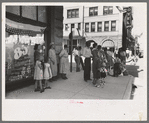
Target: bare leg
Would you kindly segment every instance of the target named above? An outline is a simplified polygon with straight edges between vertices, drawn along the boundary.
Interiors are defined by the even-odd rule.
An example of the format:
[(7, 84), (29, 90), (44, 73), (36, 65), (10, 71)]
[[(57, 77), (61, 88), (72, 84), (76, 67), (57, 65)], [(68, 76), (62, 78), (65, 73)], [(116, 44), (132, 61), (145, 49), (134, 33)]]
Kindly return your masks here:
[(48, 80), (45, 80), (45, 87), (43, 88), (47, 89), (51, 89), (51, 88), (48, 84)]
[(39, 80), (40, 92), (42, 93), (43, 92), (42, 81), (43, 80)]
[(38, 80), (35, 80), (35, 89), (37, 89)]

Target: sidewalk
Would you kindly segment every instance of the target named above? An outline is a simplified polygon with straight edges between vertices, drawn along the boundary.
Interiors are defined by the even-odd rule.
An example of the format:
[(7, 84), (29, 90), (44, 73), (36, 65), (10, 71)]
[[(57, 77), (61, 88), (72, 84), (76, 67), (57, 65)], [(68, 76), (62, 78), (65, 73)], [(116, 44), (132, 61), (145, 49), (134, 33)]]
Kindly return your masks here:
[(142, 100), (147, 99), (147, 80), (146, 71), (147, 67), (146, 69), (145, 59), (143, 58), (138, 58), (138, 61), (134, 66), (133, 63), (129, 63), (131, 64), (127, 65), (127, 68), (129, 72), (133, 77), (134, 75), (134, 82), (133, 84), (138, 87), (136, 88), (135, 89), (135, 90), (131, 97), (133, 100)]
[[(116, 77), (106, 76), (108, 77), (104, 80), (106, 81), (104, 88), (97, 88), (93, 86), (92, 81), (87, 81), (86, 83), (83, 79), (83, 70), (82, 70), (79, 72), (75, 72), (74, 68), (73, 71), (68, 73), (67, 75), (68, 79), (66, 80), (61, 79), (61, 78), (56, 81), (52, 82), (53, 83), (49, 82), (49, 85), (53, 88), (51, 89), (46, 89), (45, 92), (42, 93), (38, 92), (34, 92), (34, 85), (31, 85), (27, 87), (10, 92), (6, 94), (6, 99), (96, 99), (115, 100), (130, 99), (132, 84), (134, 77), (130, 76), (124, 76)], [(91, 77), (92, 79), (92, 75), (91, 73)]]

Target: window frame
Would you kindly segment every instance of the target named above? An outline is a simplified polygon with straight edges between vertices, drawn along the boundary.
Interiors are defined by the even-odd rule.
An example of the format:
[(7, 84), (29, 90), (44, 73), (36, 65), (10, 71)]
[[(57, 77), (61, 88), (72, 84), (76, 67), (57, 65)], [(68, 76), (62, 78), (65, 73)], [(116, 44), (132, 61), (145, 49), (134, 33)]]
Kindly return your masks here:
[[(111, 22), (111, 31), (117, 31), (116, 30), (116, 20), (112, 21)], [(112, 25), (113, 21), (115, 24), (115, 26)], [(113, 30), (113, 29), (114, 29), (115, 30)]]
[[(95, 32), (95, 22), (91, 22), (91, 32)], [(94, 28), (93, 27), (94, 26)], [(93, 25), (94, 24), (94, 25)], [(94, 29), (94, 30), (93, 29)]]
[[(97, 32), (102, 32), (102, 22), (99, 22), (97, 24)], [(99, 24), (101, 23), (101, 29), (100, 31)]]
[[(105, 21), (104, 24), (104, 30), (105, 32), (109, 32), (109, 22), (110, 21)], [(106, 23), (108, 22), (108, 27), (107, 27), (106, 28)], [(106, 29), (107, 28), (108, 28), (108, 30)]]
[[(98, 6), (94, 7), (89, 7), (89, 16), (99, 16), (98, 15)], [(91, 15), (91, 9), (93, 12), (92, 13), (94, 14)], [(94, 10), (96, 10), (97, 8), (97, 11)], [(96, 11), (96, 15), (95, 13)]]
[[(89, 32), (89, 23), (85, 23), (85, 28), (85, 32)], [(88, 25), (88, 29), (86, 26), (86, 25)]]
[(78, 23), (78, 30), (81, 30), (81, 23)]
[(68, 31), (68, 24), (65, 24), (65, 31)]
[[(110, 15), (113, 14), (113, 6), (103, 6), (103, 15)], [(106, 8), (107, 10), (105, 10)], [(112, 9), (111, 8), (112, 8)], [(110, 9), (111, 9), (111, 10)]]
[(67, 18), (79, 18), (79, 9), (70, 9), (68, 10), (67, 11)]

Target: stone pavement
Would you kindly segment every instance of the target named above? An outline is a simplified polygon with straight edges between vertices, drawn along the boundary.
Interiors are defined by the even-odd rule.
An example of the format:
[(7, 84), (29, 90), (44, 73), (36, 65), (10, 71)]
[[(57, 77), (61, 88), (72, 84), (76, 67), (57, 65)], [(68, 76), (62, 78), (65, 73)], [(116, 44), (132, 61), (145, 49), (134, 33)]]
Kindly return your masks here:
[[(6, 93), (6, 99), (95, 99), (114, 100), (121, 100), (130, 99), (132, 85), (134, 78), (133, 76), (121, 76), (117, 77), (107, 76), (107, 78), (105, 80), (105, 86), (102, 88), (97, 88), (93, 86), (92, 81), (87, 81), (86, 83), (83, 79), (83, 70), (82, 70), (79, 72), (75, 72), (74, 68), (72, 72), (68, 72), (67, 76), (68, 78), (67, 80), (59, 79), (58, 80), (53, 82), (49, 82), (49, 85), (53, 88), (51, 89), (46, 89), (45, 92), (42, 93), (38, 92), (34, 92), (34, 85), (30, 85), (30, 86), (15, 90), (15, 91), (10, 92)], [(92, 73), (91, 76), (92, 78)]]

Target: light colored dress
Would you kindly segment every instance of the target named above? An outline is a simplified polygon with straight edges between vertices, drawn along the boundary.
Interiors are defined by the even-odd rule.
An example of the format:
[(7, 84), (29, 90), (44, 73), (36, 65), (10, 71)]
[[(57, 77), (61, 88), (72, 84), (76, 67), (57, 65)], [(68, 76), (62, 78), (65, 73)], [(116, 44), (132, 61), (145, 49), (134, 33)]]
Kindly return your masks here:
[(36, 80), (42, 80), (43, 78), (43, 71), (44, 70), (40, 69), (39, 65), (40, 67), (41, 63), (39, 60), (37, 60), (35, 65), (34, 78)]
[(65, 75), (68, 71), (69, 67), (68, 52), (67, 51), (63, 49), (59, 55), (60, 59), (60, 73), (65, 73)]
[[(57, 76), (57, 59), (56, 54), (54, 49), (50, 49), (48, 53), (49, 61), (52, 73), (52, 76)], [(54, 65), (53, 62), (52, 61), (54, 61)]]
[(52, 74), (50, 64), (48, 63), (44, 63), (44, 79), (47, 80), (51, 78), (52, 78)]

